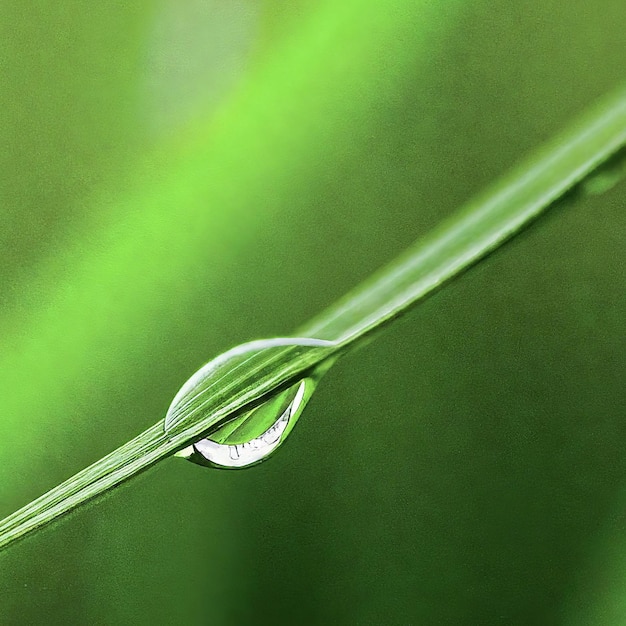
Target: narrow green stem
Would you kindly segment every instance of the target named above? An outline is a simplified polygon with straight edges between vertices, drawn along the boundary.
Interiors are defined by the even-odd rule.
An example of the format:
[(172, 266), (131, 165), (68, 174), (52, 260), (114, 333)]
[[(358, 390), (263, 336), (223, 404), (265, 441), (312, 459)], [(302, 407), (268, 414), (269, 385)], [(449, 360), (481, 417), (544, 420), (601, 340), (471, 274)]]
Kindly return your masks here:
[(595, 106), (580, 119), (466, 205), (395, 260), (300, 329), (300, 335), (350, 343), (371, 332), (404, 312), (513, 236), (577, 184), (593, 176), (600, 167), (626, 144), (626, 86)]
[(538, 153), (504, 177), (484, 194), (468, 204), (392, 263), (299, 330), (296, 335), (331, 340), (335, 346), (315, 354), (302, 354), (292, 346), (255, 365), (256, 369), (219, 392), (207, 413), (171, 432), (164, 433), (162, 420), (113, 452), (0, 522), (0, 549), (53, 521), (201, 438), (205, 434), (326, 361), (394, 319), (509, 239), (573, 187), (594, 175), (602, 165), (626, 145), (626, 89), (621, 89), (600, 104)]

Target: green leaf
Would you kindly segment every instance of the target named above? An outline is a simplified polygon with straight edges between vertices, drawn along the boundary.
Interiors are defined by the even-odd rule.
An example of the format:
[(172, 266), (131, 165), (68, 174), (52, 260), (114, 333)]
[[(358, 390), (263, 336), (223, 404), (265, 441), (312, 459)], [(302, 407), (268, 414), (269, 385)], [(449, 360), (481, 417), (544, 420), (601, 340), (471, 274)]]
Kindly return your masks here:
[(325, 362), (350, 349), (465, 270), (513, 236), (577, 185), (586, 194), (585, 185), (600, 168), (626, 145), (626, 90), (622, 88), (596, 106), (567, 130), (465, 207), (394, 262), (299, 330), (298, 335), (325, 340), (332, 343), (319, 350), (301, 350), (295, 345), (283, 345), (258, 356), (250, 369), (244, 368), (228, 379), (228, 385), (216, 391), (210, 402), (188, 420), (185, 415), (176, 421), (171, 432), (165, 433), (163, 419), (134, 439), (9, 517), (0, 523), (0, 547), (6, 546), (139, 473), (245, 411)]

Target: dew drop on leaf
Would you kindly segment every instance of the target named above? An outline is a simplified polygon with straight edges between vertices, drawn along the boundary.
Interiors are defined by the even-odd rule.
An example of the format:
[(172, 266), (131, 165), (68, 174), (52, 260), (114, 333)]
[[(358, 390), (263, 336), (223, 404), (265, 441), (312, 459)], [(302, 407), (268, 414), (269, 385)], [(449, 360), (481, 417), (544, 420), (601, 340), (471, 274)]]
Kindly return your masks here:
[[(306, 378), (266, 402), (225, 425), (207, 437), (184, 449), (178, 455), (198, 464), (210, 467), (223, 468), (242, 468), (257, 464), (264, 460), (270, 455), (284, 442), (296, 423), (316, 385), (314, 379)], [(260, 434), (256, 435), (260, 427), (267, 427)]]
[[(322, 376), (335, 360), (329, 357), (296, 382), (272, 395), (260, 404), (213, 429), (207, 436), (180, 451), (177, 455), (204, 466), (216, 468), (237, 469), (255, 465), (264, 460), (282, 445), (292, 430)], [(314, 339), (273, 339), (250, 342), (226, 352), (204, 366), (185, 383), (172, 402), (165, 419), (165, 431), (170, 432), (185, 422), (202, 414), (210, 414), (215, 406), (214, 398), (228, 390), (233, 393), (254, 384), (255, 376), (262, 376), (267, 367), (266, 363), (279, 360), (289, 351), (290, 355), (311, 356), (311, 363), (318, 363), (321, 356), (334, 351), (335, 343)]]

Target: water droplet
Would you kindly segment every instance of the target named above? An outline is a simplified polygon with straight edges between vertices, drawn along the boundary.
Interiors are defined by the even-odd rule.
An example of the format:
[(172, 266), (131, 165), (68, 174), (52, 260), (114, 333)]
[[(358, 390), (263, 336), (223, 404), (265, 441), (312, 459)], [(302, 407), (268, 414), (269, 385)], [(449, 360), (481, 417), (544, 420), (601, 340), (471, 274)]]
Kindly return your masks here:
[(600, 195), (610, 190), (626, 177), (626, 149), (622, 148), (608, 160), (599, 167), (590, 175), (580, 182), (580, 186), (583, 193), (589, 195)]
[(312, 367), (305, 377), (275, 393), (258, 405), (217, 426), (204, 438), (182, 450), (177, 454), (193, 462), (210, 467), (225, 468), (243, 468), (259, 463), (268, 457), (284, 442), (296, 423), (319, 380), (335, 360), (332, 355), (337, 344), (315, 339), (273, 339), (252, 342), (237, 347), (221, 355), (204, 366), (185, 383), (172, 402), (165, 419), (165, 431), (170, 432), (198, 414), (209, 413), (215, 409), (214, 397), (229, 391), (233, 393), (254, 385), (255, 381), (277, 362), (282, 360), (286, 362), (295, 355), (302, 359), (310, 360)]
[[(207, 437), (184, 449), (178, 454), (191, 461), (204, 466), (222, 468), (242, 468), (257, 464), (264, 460), (282, 444), (290, 433), (316, 386), (316, 380), (307, 377), (265, 403), (257, 407), (228, 423)], [(261, 428), (265, 429), (258, 433)]]

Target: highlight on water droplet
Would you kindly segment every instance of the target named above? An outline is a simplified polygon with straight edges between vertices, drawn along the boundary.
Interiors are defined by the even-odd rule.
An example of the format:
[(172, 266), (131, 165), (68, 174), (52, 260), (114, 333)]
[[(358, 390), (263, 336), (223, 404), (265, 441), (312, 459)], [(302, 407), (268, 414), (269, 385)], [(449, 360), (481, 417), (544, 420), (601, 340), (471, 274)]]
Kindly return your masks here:
[[(303, 410), (316, 385), (314, 379), (308, 378), (302, 380), (285, 391), (227, 424), (207, 437), (184, 449), (178, 455), (198, 464), (210, 467), (232, 469), (248, 467), (259, 463), (269, 457), (285, 440), (290, 433)], [(264, 428), (270, 420), (270, 425), (257, 436), (253, 436), (260, 428)]]
[(262, 376), (268, 364), (295, 354), (310, 357), (312, 366), (305, 377), (273, 394), (252, 408), (217, 426), (204, 437), (176, 454), (203, 466), (230, 469), (239, 469), (260, 463), (282, 445), (292, 430), (321, 377), (335, 361), (335, 343), (316, 339), (300, 338), (285, 338), (255, 341), (233, 348), (205, 365), (185, 383), (172, 402), (165, 419), (165, 431), (169, 433), (182, 428), (188, 423), (209, 416), (219, 405), (220, 399), (254, 386), (255, 380)]

